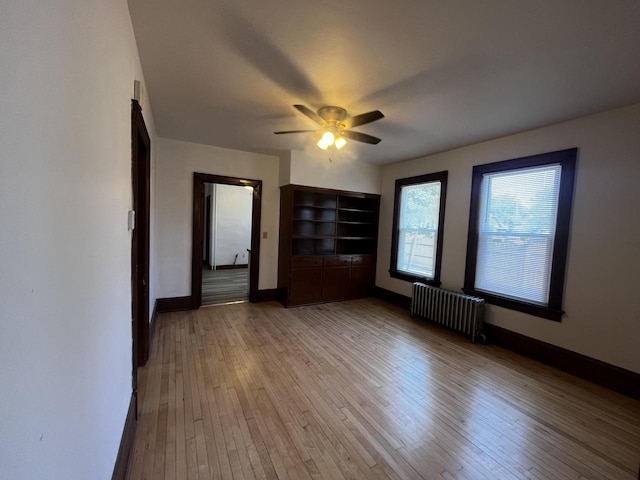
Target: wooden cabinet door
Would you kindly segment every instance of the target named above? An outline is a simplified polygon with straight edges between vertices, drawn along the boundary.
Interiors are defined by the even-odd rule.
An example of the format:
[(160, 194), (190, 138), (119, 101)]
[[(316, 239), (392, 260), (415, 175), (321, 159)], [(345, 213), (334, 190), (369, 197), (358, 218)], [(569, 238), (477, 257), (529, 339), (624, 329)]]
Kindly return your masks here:
[(366, 297), (371, 295), (375, 282), (375, 265), (369, 265), (354, 265), (351, 269), (351, 288), (350, 295), (354, 298)]
[(329, 301), (346, 299), (350, 297), (350, 290), (351, 270), (350, 266), (332, 267), (325, 266), (323, 271), (322, 292), (322, 301)]
[(322, 300), (322, 284), (323, 276), (321, 267), (315, 268), (306, 268), (292, 269), (291, 272), (288, 293), (288, 304), (295, 305), (318, 302)]

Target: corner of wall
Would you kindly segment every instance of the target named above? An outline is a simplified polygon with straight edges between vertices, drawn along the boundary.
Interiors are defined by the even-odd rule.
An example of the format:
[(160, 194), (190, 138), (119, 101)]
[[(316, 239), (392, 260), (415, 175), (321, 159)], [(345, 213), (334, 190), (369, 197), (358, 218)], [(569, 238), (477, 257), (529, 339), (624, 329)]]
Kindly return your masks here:
[(281, 154), (279, 158), (279, 186), (287, 185), (291, 183), (291, 163), (292, 151), (286, 151)]

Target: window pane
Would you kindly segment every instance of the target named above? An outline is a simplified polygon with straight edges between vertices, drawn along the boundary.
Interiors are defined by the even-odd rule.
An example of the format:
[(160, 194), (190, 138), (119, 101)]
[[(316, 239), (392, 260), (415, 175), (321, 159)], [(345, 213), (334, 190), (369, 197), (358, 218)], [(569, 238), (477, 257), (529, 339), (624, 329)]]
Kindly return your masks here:
[(440, 181), (410, 185), (401, 187), (397, 268), (397, 269), (404, 272), (429, 278), (434, 278), (436, 257), (441, 187)]
[(553, 245), (553, 238), (545, 237), (519, 236), (497, 234), (481, 235), (479, 236), (478, 249), (479, 253), (476, 277), (476, 288), (489, 292), (497, 293), (503, 296), (526, 300), (535, 303), (544, 304), (548, 302), (550, 272), (550, 262)]
[(437, 236), (436, 231), (404, 230), (400, 230), (399, 234), (398, 251), (398, 270), (430, 278), (434, 277)]
[(543, 166), (484, 175), (482, 182), (480, 213), (478, 229), (478, 252), (475, 288), (485, 291), (544, 305), (548, 305), (551, 266), (557, 213), (560, 178), (560, 165)]

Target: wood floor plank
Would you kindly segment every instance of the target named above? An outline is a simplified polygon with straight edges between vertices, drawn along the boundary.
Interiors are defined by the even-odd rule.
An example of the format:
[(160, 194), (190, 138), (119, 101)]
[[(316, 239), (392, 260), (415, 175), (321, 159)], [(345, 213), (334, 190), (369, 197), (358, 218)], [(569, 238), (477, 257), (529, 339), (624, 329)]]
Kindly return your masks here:
[[(146, 383), (150, 384), (149, 390), (145, 397), (145, 402), (143, 406), (143, 414), (140, 423), (142, 427), (140, 434), (145, 436), (145, 445), (143, 463), (141, 469), (141, 478), (145, 480), (153, 478), (154, 463), (156, 452), (157, 427), (160, 422), (160, 409), (162, 370), (163, 366), (162, 357), (165, 346), (165, 334), (163, 331), (159, 336), (158, 348), (152, 365), (151, 360), (147, 363), (150, 365)], [(146, 388), (145, 384), (140, 388)]]
[(166, 445), (166, 449), (164, 469), (164, 476), (165, 480), (176, 480), (176, 460), (177, 442), (176, 438), (177, 434), (176, 420), (177, 414), (176, 389), (176, 347), (177, 345), (175, 324), (172, 323), (168, 328), (169, 336), (169, 362), (168, 379), (169, 383), (168, 387), (167, 412)]
[(176, 368), (175, 373), (176, 377), (175, 382), (175, 427), (176, 431), (175, 436), (176, 445), (175, 462), (176, 462), (175, 471), (176, 479), (178, 480), (187, 478), (187, 444), (185, 412), (185, 393), (183, 355), (183, 347), (182, 328), (174, 323), (173, 326), (176, 345), (176, 355), (175, 360)]
[(275, 303), (222, 305), (193, 312), (162, 314), (148, 364), (139, 371), (140, 413), (129, 479), (381, 479), (519, 479), (572, 480), (589, 479), (636, 480), (640, 453), (640, 402), (634, 400), (494, 346), (475, 345), (452, 333), (408, 316), (406, 312), (376, 299), (362, 300), (286, 309)]

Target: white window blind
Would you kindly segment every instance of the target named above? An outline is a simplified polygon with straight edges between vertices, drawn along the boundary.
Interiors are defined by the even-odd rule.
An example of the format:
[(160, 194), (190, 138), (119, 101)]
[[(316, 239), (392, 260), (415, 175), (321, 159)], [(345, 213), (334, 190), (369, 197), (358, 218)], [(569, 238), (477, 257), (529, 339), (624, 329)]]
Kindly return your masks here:
[(560, 164), (483, 174), (480, 203), (475, 288), (482, 291), (541, 305), (548, 306), (550, 280), (558, 204), (561, 169)]
[(422, 183), (423, 184), (406, 185), (401, 188), (400, 203), (400, 212), (398, 230), (398, 243), (397, 270), (407, 273), (433, 279), (435, 274), (436, 254), (437, 245), (441, 188), (441, 181)]

